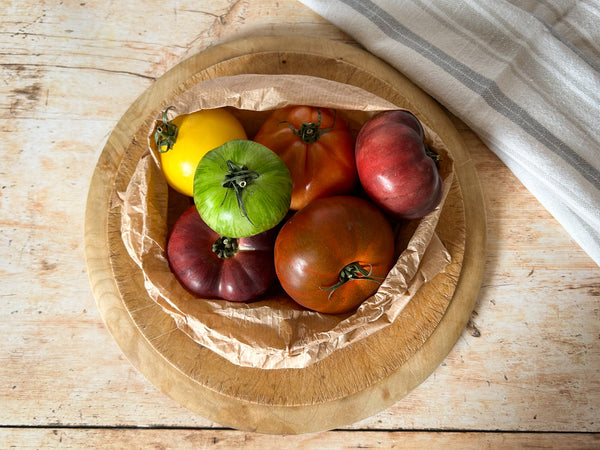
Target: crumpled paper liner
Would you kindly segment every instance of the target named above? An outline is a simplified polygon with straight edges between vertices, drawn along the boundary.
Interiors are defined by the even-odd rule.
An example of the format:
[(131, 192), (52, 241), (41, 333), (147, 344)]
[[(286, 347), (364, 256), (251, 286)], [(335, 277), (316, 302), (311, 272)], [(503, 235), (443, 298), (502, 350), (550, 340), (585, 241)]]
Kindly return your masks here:
[[(180, 285), (170, 270), (166, 256), (166, 246), (170, 224), (189, 202), (168, 187), (161, 170), (153, 138), (153, 130), (148, 130), (148, 150), (141, 157), (125, 191), (117, 193), (121, 203), (122, 239), (129, 254), (143, 272), (147, 292), (174, 320), (178, 328), (199, 344), (211, 350), (236, 365), (267, 369), (300, 368), (306, 367), (392, 323), (422, 284), (440, 274), (450, 262), (450, 256), (434, 231), (452, 180), (452, 161), (439, 137), (424, 125), (428, 145), (443, 156), (444, 193), (441, 204), (431, 213), (419, 221), (412, 236), (397, 238), (401, 253), (396, 263), (376, 293), (368, 299), (353, 313), (342, 315), (329, 315), (306, 310), (295, 304), (278, 285), (257, 301), (250, 303), (237, 303), (211, 299), (197, 299)], [(359, 88), (319, 78), (297, 75), (237, 75), (208, 80), (190, 87), (166, 106), (173, 105), (178, 115), (201, 109), (228, 107), (240, 118), (251, 138), (266, 116), (260, 112), (297, 104), (335, 108), (355, 134), (367, 118), (378, 112), (398, 107)]]

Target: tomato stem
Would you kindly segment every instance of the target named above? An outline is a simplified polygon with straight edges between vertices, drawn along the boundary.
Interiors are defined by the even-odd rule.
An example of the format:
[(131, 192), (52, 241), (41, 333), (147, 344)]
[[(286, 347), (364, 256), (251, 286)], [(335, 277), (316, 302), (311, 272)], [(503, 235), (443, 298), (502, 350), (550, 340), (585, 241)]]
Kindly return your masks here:
[(251, 170), (245, 165), (239, 165), (229, 160), (226, 162), (228, 171), (221, 185), (227, 189), (225, 196), (220, 206), (222, 206), (231, 190), (235, 192), (236, 197), (242, 216), (246, 218), (254, 227), (255, 225), (250, 218), (247, 213), (243, 199), (242, 193), (245, 188), (260, 176), (259, 173)]
[(230, 258), (234, 256), (238, 253), (239, 247), (238, 241), (236, 238), (232, 238), (221, 236), (214, 242), (212, 246), (212, 250), (219, 258), (226, 259)]
[(319, 139), (321, 135), (326, 133), (332, 130), (335, 125), (336, 116), (336, 112), (334, 109), (334, 119), (333, 123), (331, 127), (326, 129), (320, 129), (322, 117), (320, 108), (318, 111), (318, 123), (303, 123), (299, 129), (297, 129), (291, 124), (287, 121), (283, 121), (279, 123), (285, 123), (288, 125), (295, 135), (299, 136), (301, 140), (305, 143), (310, 144), (315, 142)]
[[(158, 125), (154, 137), (159, 152), (164, 153), (172, 149), (173, 145), (175, 144), (178, 132), (178, 127), (174, 124), (168, 121), (167, 116), (168, 110), (175, 107), (169, 106), (164, 110), (162, 119), (163, 123)], [(166, 146), (166, 150), (162, 148)]]
[(435, 161), (437, 167), (439, 167), (439, 163), (441, 160), (441, 156), (433, 150), (428, 146), (425, 146), (425, 151), (427, 156), (434, 160), (434, 163)]
[(358, 262), (352, 262), (344, 267), (340, 272), (338, 277), (338, 281), (335, 285), (325, 288), (320, 288), (323, 290), (329, 290), (331, 291), (328, 297), (328, 300), (339, 287), (350, 281), (357, 280), (370, 280), (381, 284), (379, 280), (384, 278), (372, 276), (372, 265), (369, 265), (369, 271)]

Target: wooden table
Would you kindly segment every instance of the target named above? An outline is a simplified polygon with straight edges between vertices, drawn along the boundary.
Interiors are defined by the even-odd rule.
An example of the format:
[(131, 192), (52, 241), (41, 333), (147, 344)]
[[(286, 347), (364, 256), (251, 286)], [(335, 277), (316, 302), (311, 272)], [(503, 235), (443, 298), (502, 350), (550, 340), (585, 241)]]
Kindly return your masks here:
[(352, 39), (296, 1), (276, 0), (199, 2), (71, 2), (23, 0), (2, 8), (0, 85), (2, 154), (0, 162), (0, 307), (2, 342), (0, 346), (0, 447), (139, 447), (199, 448), (204, 446), (261, 448), (430, 447), (432, 443), (463, 448), (530, 446), (576, 448), (600, 446), (600, 375), (600, 269), (485, 145), (458, 118), (454, 120), (476, 164), (484, 193), (488, 230), (487, 256), (483, 282), (470, 322), (447, 358), (426, 381), (393, 406), (369, 418), (337, 430), (298, 436), (274, 436), (231, 430), (188, 411), (154, 387), (128, 362), (106, 329), (92, 295), (85, 263), (83, 229), (87, 192), (96, 163), (109, 134), (131, 103), (161, 75), (185, 58), (218, 43), (249, 36), (277, 34), (317, 36), (352, 44)]

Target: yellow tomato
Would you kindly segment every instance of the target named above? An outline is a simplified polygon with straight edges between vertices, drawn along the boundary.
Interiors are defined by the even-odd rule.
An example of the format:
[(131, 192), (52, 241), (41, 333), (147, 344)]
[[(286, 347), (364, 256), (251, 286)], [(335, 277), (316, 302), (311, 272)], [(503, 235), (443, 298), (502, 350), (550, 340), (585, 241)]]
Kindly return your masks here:
[(168, 123), (166, 119), (166, 110), (163, 116), (163, 124), (159, 125), (155, 138), (159, 149), (162, 169), (168, 184), (177, 191), (188, 196), (193, 196), (193, 183), (196, 167), (201, 158), (209, 151), (233, 139), (248, 139), (243, 126), (233, 114), (227, 110), (222, 108), (201, 110), (188, 114), (177, 116)]

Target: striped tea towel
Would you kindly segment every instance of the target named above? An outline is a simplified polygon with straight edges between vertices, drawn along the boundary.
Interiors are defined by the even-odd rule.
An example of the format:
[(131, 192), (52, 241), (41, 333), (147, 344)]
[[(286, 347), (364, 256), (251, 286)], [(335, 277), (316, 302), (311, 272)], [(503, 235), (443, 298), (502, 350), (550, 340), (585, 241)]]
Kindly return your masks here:
[(347, 33), (371, 52), (399, 70), (471, 127), (561, 224), (578, 244), (600, 265), (600, 2), (594, 0), (300, 0), (306, 5)]

